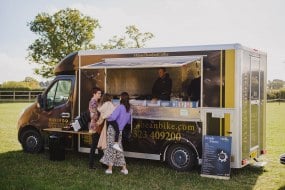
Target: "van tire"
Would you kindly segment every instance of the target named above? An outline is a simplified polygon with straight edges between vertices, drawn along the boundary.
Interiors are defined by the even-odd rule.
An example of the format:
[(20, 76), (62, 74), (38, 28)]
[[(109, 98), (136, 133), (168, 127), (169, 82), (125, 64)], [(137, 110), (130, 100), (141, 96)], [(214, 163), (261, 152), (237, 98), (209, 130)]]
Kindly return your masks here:
[(166, 160), (169, 166), (177, 171), (181, 172), (188, 171), (192, 170), (197, 164), (197, 159), (194, 152), (187, 146), (183, 144), (172, 144), (168, 149), (166, 155)]
[(31, 153), (38, 153), (43, 150), (43, 141), (41, 136), (40, 133), (35, 130), (31, 129), (24, 131), (21, 136), (21, 142), (24, 152)]

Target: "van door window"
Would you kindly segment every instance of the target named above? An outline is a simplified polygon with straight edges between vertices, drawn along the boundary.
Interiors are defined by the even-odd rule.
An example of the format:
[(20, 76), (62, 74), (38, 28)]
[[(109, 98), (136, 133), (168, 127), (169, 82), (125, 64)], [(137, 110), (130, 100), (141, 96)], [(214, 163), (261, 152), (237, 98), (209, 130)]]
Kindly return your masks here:
[(48, 93), (47, 94), (47, 109), (50, 109), (57, 106), (65, 104), (68, 101), (71, 89), (71, 81), (69, 80), (60, 80), (53, 84), (53, 85), (50, 89)]

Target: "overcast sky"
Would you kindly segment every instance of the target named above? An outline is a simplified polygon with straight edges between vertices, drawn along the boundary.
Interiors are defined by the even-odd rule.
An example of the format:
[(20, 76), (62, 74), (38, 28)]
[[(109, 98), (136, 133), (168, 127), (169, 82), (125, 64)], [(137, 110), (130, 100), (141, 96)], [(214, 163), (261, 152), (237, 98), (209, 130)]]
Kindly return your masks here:
[(194, 45), (220, 44), (231, 43), (240, 43), (245, 46), (261, 50), (267, 52), (268, 60), (268, 80), (279, 79), (285, 80), (285, 0), (164, 0), (52, 0), (6, 0), (1, 1), (0, 14), (0, 83), (7, 81), (22, 81), (26, 77), (30, 76), (40, 80), (42, 80), (33, 74), (33, 70), (37, 65), (29, 64), (26, 60), (28, 47), (37, 37), (28, 28), (27, 23), (33, 20), (37, 14), (44, 12), (52, 14), (62, 9), (68, 8), (76, 8), (82, 13), (98, 20), (102, 27), (100, 30), (95, 31), (95, 41), (97, 44), (106, 42), (114, 35), (120, 35), (124, 33), (126, 26), (135, 24), (142, 32), (152, 32), (156, 37), (148, 43), (146, 47), (160, 47)]

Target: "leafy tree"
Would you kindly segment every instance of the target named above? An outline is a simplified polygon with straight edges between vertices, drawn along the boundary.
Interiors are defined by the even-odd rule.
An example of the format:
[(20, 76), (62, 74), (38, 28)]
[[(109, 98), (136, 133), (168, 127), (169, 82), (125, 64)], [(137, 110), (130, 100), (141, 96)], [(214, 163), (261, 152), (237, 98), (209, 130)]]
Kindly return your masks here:
[(280, 99), (278, 100), (283, 99), (284, 101), (285, 97), (285, 81), (279, 79), (275, 79), (272, 81), (269, 80), (267, 84), (267, 98), (270, 99)]
[(108, 41), (106, 44), (100, 44), (102, 45), (98, 47), (101, 49), (115, 49), (113, 48), (121, 49), (126, 48), (130, 45), (128, 43), (127, 45), (126, 38), (127, 37), (123, 36), (119, 37), (116, 35), (114, 36), (110, 39)]
[(81, 14), (78, 10), (66, 8), (68, 9), (58, 11), (53, 16), (46, 13), (41, 13), (36, 16), (34, 20), (27, 24), (29, 25), (31, 31), (40, 36), (40, 37), (33, 42), (28, 48), (29, 53), (28, 56), (29, 61), (40, 64), (40, 68), (35, 69), (35, 73), (45, 78), (48, 78), (54, 75), (53, 70), (55, 65), (67, 55), (72, 52), (84, 49), (94, 49), (98, 48), (102, 49), (125, 48), (144, 47), (146, 42), (155, 36), (149, 32), (142, 33), (135, 25), (127, 26), (125, 34), (121, 37), (115, 36), (106, 43), (97, 48), (95, 44), (90, 43), (95, 37), (94, 33), (95, 29), (100, 28), (98, 20)]
[(41, 87), (39, 82), (35, 79), (31, 77), (26, 77), (24, 81), (22, 81), (26, 84), (24, 85), (30, 89), (40, 89)]
[(285, 85), (285, 81), (279, 79), (275, 79), (272, 81), (268, 81), (268, 85), (267, 83), (268, 89), (275, 89), (275, 90), (283, 88)]
[(140, 48), (145, 46), (145, 42), (153, 38), (154, 36), (153, 34), (149, 32), (141, 33), (137, 27), (133, 25), (129, 25), (131, 26), (127, 26), (126, 29), (127, 30), (126, 32), (129, 36), (130, 40), (133, 40), (133, 42), (131, 42), (131, 47), (135, 47)]
[(40, 75), (46, 78), (53, 76), (53, 69), (56, 64), (63, 58), (70, 53), (76, 51), (83, 49), (93, 49), (97, 47), (90, 42), (95, 38), (94, 34), (94, 30), (100, 27), (98, 20), (92, 18), (87, 16), (82, 15), (78, 10), (72, 9), (67, 8), (67, 9), (59, 11), (52, 15), (45, 13), (41, 13), (36, 16), (34, 20), (27, 24), (29, 25), (31, 31), (40, 36), (40, 37), (33, 42), (28, 48), (29, 53), (28, 56), (29, 61), (37, 63), (41, 65), (41, 68), (35, 69), (35, 73)]
[(139, 30), (135, 25), (131, 25), (126, 27), (126, 31), (125, 33), (126, 35), (119, 37), (116, 35), (111, 38), (106, 44), (102, 44), (101, 47), (103, 49), (111, 49), (116, 48), (120, 49), (125, 48), (139, 48), (144, 47), (146, 42), (149, 40), (151, 40), (154, 36), (152, 33), (148, 32), (143, 33), (139, 31)]

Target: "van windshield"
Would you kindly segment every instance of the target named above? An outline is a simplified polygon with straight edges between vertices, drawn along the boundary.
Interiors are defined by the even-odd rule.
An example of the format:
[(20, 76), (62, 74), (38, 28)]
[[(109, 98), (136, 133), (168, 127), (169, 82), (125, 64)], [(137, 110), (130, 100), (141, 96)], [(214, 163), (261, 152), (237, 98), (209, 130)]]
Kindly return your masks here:
[(54, 83), (50, 89), (47, 94), (47, 100), (46, 105), (47, 103), (47, 109), (50, 109), (57, 106), (64, 104), (68, 101), (71, 90), (71, 80), (59, 80)]

